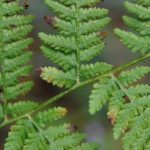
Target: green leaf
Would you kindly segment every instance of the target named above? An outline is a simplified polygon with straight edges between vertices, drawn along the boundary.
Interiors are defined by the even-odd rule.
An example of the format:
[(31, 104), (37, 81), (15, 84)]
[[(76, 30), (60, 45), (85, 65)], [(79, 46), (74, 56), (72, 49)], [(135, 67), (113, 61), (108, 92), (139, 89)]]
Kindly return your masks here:
[(105, 82), (99, 83), (95, 83), (93, 87), (93, 91), (92, 89), (91, 94), (89, 98), (89, 112), (92, 114), (94, 114), (102, 109), (102, 108), (106, 103), (109, 99), (111, 91), (112, 93), (113, 87), (113, 83), (112, 81), (107, 79)]
[[(143, 140), (146, 140), (144, 139), (150, 136), (149, 131), (148, 133), (149, 129), (147, 125), (149, 125), (150, 123), (149, 115), (150, 111), (149, 109), (146, 109), (139, 117), (135, 117), (135, 119), (134, 119), (132, 124), (131, 127), (130, 131), (124, 136), (123, 140), (124, 148), (128, 150), (131, 148), (129, 147), (135, 148), (140, 150), (140, 148), (146, 147), (146, 143), (148, 142)], [(146, 131), (147, 133), (144, 132)]]
[(148, 0), (138, 0), (138, 3), (146, 6), (150, 6), (150, 1)]
[(51, 144), (50, 148), (52, 149), (56, 149), (56, 148), (60, 149), (64, 148), (62, 149), (70, 149), (79, 144), (80, 144), (80, 143), (84, 138), (85, 140), (85, 134), (74, 133), (70, 135), (68, 135), (66, 136), (55, 140), (55, 142)]
[(10, 26), (15, 26), (26, 25), (32, 22), (32, 21), (34, 17), (31, 15), (25, 16), (21, 15), (23, 16), (19, 15), (15, 15), (17, 16), (3, 17), (2, 23), (2, 27), (5, 28), (10, 28)]
[(133, 103), (126, 104), (124, 108), (121, 112), (114, 127), (114, 138), (117, 139), (118, 139), (122, 132), (123, 133), (124, 133), (126, 129), (130, 127), (133, 120), (136, 116), (138, 116), (143, 113), (146, 108), (149, 107), (150, 107), (150, 96), (147, 96), (140, 98), (136, 101)]
[(7, 29), (8, 30), (4, 29), (3, 32), (3, 41), (4, 43), (13, 41), (20, 40), (24, 38), (31, 32), (33, 27), (31, 26), (33, 25), (24, 25), (20, 26), (10, 30), (9, 28), (9, 30)]
[(54, 36), (50, 35), (46, 35), (45, 33), (39, 33), (39, 36), (44, 43), (49, 46), (53, 48), (58, 51), (61, 51), (65, 53), (69, 53), (74, 51), (75, 49), (75, 40), (72, 36), (72, 38), (66, 38), (62, 36), (58, 36), (52, 35)]
[(46, 47), (47, 46), (42, 46), (41, 48), (44, 55), (51, 60), (61, 67), (63, 67), (65, 71), (66, 70), (70, 69), (75, 66), (76, 62), (75, 54), (65, 55), (64, 53), (58, 52), (55, 51), (50, 48)]
[(11, 131), (10, 131), (7, 139), (6, 140), (5, 147), (4, 145), (4, 150), (19, 150), (23, 149), (24, 144), (25, 140), (27, 137), (28, 132), (34, 132), (35, 130), (32, 125), (32, 124), (27, 121), (29, 120), (19, 120), (15, 126), (14, 124), (11, 128)]
[[(44, 17), (45, 21), (51, 26), (58, 31), (57, 34), (51, 34), (39, 33), (39, 36), (43, 43), (41, 47), (42, 51), (47, 58), (58, 66), (52, 67), (43, 68), (42, 71), (41, 78), (49, 83), (51, 83), (60, 87), (64, 87), (69, 88), (78, 84), (83, 81), (96, 77), (96, 76), (104, 73), (109, 68), (105, 68), (101, 65), (98, 65), (99, 63), (89, 65), (84, 63), (89, 61), (97, 56), (102, 50), (105, 47), (104, 38), (100, 32), (110, 21), (110, 17), (107, 17), (108, 11), (107, 9), (103, 9), (91, 6), (96, 5), (101, 0), (78, 0), (80, 1), (72, 0), (62, 0), (58, 1), (50, 0), (45, 0), (46, 4), (56, 13), (56, 17), (48, 16)], [(93, 70), (90, 73), (88, 69)], [(87, 74), (85, 73), (87, 70)]]
[(124, 31), (119, 29), (116, 29), (114, 30), (116, 35), (120, 37), (118, 38), (121, 38), (121, 40), (125, 46), (126, 46), (134, 52), (138, 52), (142, 54), (142, 55), (148, 52), (149, 52), (150, 48), (149, 50), (150, 44), (150, 37), (146, 36), (145, 37), (139, 36), (133, 33)]
[(30, 71), (31, 73), (32, 67), (31, 65), (27, 65), (29, 66), (25, 66), (18, 69), (12, 72), (9, 72), (5, 74), (5, 80), (2, 81), (2, 76), (0, 73), (0, 86), (4, 85), (2, 84), (5, 83), (5, 85), (9, 86), (16, 85), (18, 82), (19, 84), (19, 77), (24, 77), (28, 75), (29, 75)]
[(67, 109), (60, 107), (56, 107), (58, 108), (49, 109), (48, 111), (40, 112), (38, 114), (35, 119), (38, 124), (38, 125), (43, 127), (44, 126), (48, 123), (52, 122), (61, 118), (66, 115), (67, 111)]
[(71, 87), (75, 82), (75, 75), (74, 71), (62, 72), (64, 71), (59, 70), (54, 67), (44, 67), (46, 68), (42, 68), (41, 78), (49, 83), (53, 83), (51, 84), (56, 85), (59, 87), (61, 87), (65, 86), (67, 88)]
[(150, 35), (150, 22), (144, 22), (140, 20), (127, 16), (124, 16), (123, 19), (125, 23), (125, 24), (139, 32), (141, 35)]
[(112, 69), (112, 65), (106, 63), (102, 63), (96, 62), (98, 63), (87, 65), (81, 65), (81, 71), (80, 69), (81, 73), (81, 77), (84, 78), (89, 79), (93, 77), (99, 76), (111, 70)]
[(48, 149), (45, 138), (44, 138), (43, 134), (39, 133), (29, 133), (28, 135), (28, 139), (26, 139), (25, 144), (23, 148), (23, 150), (48, 150)]
[(104, 17), (108, 14), (108, 10), (103, 8), (98, 8), (94, 7), (96, 8), (82, 8), (79, 10), (80, 14), (84, 14), (85, 15), (81, 15), (79, 16), (81, 21), (85, 21), (92, 20), (100, 19)]
[(23, 11), (23, 8), (19, 6), (18, 2), (13, 2), (9, 3), (2, 3), (2, 11), (1, 9), (2, 15), (6, 15), (7, 17), (7, 15), (12, 16), (10, 15), (15, 15)]
[(100, 53), (101, 53), (102, 49), (106, 48), (105, 47), (105, 45), (102, 41), (102, 43), (95, 45), (89, 48), (82, 51), (81, 50), (80, 57), (81, 61), (87, 61), (87, 62), (94, 58)]
[(8, 58), (13, 58), (21, 54), (23, 49), (26, 49), (30, 43), (31, 44), (33, 41), (33, 39), (31, 38), (25, 38), (27, 39), (22, 39), (22, 40), (11, 43), (8, 44), (4, 46), (5, 57), (6, 56)]
[(126, 86), (130, 85), (128, 84), (132, 84), (132, 83), (137, 81), (141, 79), (147, 74), (150, 72), (150, 67), (143, 66), (139, 66), (135, 68), (128, 71), (125, 71), (121, 72), (120, 76), (119, 74), (119, 79), (122, 84)]
[(33, 82), (31, 81), (25, 81), (27, 82), (20, 83), (14, 86), (7, 87), (7, 88), (5, 92), (5, 98), (9, 100), (11, 100), (15, 99), (20, 95), (25, 95), (30, 89), (31, 91), (31, 89), (33, 86)]
[(129, 12), (135, 15), (141, 19), (150, 19), (150, 8), (146, 7), (148, 8), (141, 6), (143, 5), (135, 4), (131, 2), (126, 1), (125, 4), (125, 6), (128, 11)]
[(5, 58), (4, 65), (4, 71), (12, 71), (18, 69), (19, 67), (25, 65), (28, 61), (29, 63), (29, 59), (30, 60), (32, 56), (32, 52), (27, 52), (23, 54), (14, 58), (6, 59)]
[(13, 104), (9, 103), (7, 107), (8, 116), (9, 115), (10, 115), (14, 117), (21, 116), (19, 115), (25, 114), (31, 111), (37, 107), (39, 105), (37, 103), (30, 101), (20, 101), (18, 102), (17, 102)]

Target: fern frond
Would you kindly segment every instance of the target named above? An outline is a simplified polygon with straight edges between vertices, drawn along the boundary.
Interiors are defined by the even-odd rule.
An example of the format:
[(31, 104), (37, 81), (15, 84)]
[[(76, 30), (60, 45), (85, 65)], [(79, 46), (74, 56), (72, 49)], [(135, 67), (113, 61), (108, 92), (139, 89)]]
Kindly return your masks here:
[(150, 27), (149, 29), (150, 25), (150, 22), (149, 21), (145, 22), (142, 21), (128, 16), (123, 16), (123, 19), (126, 25), (127, 25), (135, 30), (141, 34), (139, 35), (145, 35), (143, 36), (148, 35), (150, 34)]
[(150, 29), (149, 31), (150, 23), (150, 9), (148, 4), (147, 1), (143, 0), (142, 1), (138, 0), (140, 1), (131, 2), (127, 1), (126, 3), (125, 1), (125, 6), (129, 13), (133, 14), (133, 17), (125, 16), (123, 18), (124, 22), (131, 28), (135, 31), (137, 31), (137, 33), (128, 32), (123, 30), (117, 29), (114, 30), (115, 32), (123, 43), (125, 45), (134, 52), (138, 52), (142, 54), (142, 55), (149, 52), (150, 49), (149, 48), (150, 43), (149, 42), (150, 36), (149, 38)]
[(103, 74), (111, 70), (112, 69), (112, 65), (105, 63), (100, 63), (96, 62), (98, 63), (87, 65), (81, 65), (81, 78), (84, 78), (89, 79), (96, 76)]
[(120, 81), (124, 86), (128, 86), (128, 85), (137, 81), (141, 79), (147, 74), (150, 72), (150, 67), (144, 66), (139, 66), (141, 67), (137, 67), (133, 69), (132, 69), (129, 71), (125, 71), (121, 72), (121, 73), (118, 78)]
[(89, 98), (90, 99), (89, 102), (89, 112), (92, 114), (94, 114), (102, 108), (106, 103), (109, 97), (109, 96), (113, 90), (113, 82), (111, 80), (107, 79), (105, 82), (99, 83), (95, 83), (93, 87), (93, 89)]
[(4, 71), (8, 72), (18, 69), (19, 67), (25, 65), (28, 61), (29, 63), (30, 58), (31, 60), (32, 54), (31, 52), (26, 52), (26, 53), (21, 55), (14, 58), (9, 59), (5, 59), (4, 66)]
[(115, 32), (119, 37), (123, 43), (125, 45), (134, 52), (141, 52), (139, 53), (144, 54), (148, 52), (149, 52), (149, 47), (150, 43), (149, 40), (150, 42), (150, 37), (142, 37), (130, 32), (128, 32), (118, 29), (113, 30), (115, 31)]
[[(23, 79), (23, 82), (21, 82), (21, 78), (25, 78), (31, 73), (32, 67), (32, 66), (27, 64), (30, 60), (32, 55), (32, 52), (27, 52), (23, 49), (27, 49), (30, 44), (31, 44), (33, 40), (34, 39), (25, 37), (31, 32), (32, 28), (33, 28), (31, 24), (34, 17), (31, 15), (23, 15), (24, 7), (20, 6), (19, 1), (12, 1), (8, 2), (3, 0), (1, 0), (0, 11), (1, 9), (0, 20), (0, 25), (1, 23), (0, 30), (0, 69), (1, 67), (0, 74), (0, 86), (2, 91), (1, 92), (1, 99), (3, 110), (3, 114), (4, 122), (8, 119), (16, 117), (23, 114), (36, 107), (37, 107), (37, 103), (27, 101), (27, 102), (22, 101), (13, 102), (13, 100), (17, 98), (17, 97), (25, 94), (31, 89), (33, 85), (33, 81), (26, 81), (26, 79)], [(13, 147), (15, 149), (17, 145)], [(8, 148), (9, 150), (9, 145)]]
[(20, 26), (18, 28), (18, 26), (15, 28), (10, 30), (9, 28), (9, 30), (3, 29), (3, 42), (9, 42), (7, 43), (14, 41), (20, 40), (26, 37), (32, 30), (32, 25), (24, 25)]
[[(15, 16), (5, 17), (3, 18), (3, 22), (2, 27), (7, 29), (8, 27), (8, 29), (12, 26), (14, 26), (27, 25), (31, 23), (34, 18), (32, 15), (25, 16), (17, 15)], [(15, 22), (13, 21), (16, 20)]]
[[(55, 150), (61, 150), (70, 149), (74, 150), (76, 149), (83, 150), (87, 148), (87, 149), (92, 150), (99, 150), (99, 145), (94, 143), (86, 143), (82, 141), (86, 138), (85, 134), (78, 133), (73, 125), (68, 124), (54, 125), (54, 122), (66, 115), (67, 111), (66, 109), (61, 107), (56, 107), (58, 108), (49, 109), (48, 111), (40, 112), (33, 118), (30, 116), (26, 116), (29, 118), (18, 121), (17, 124), (12, 127), (6, 142), (5, 146), (5, 150), (10, 150), (11, 146), (12, 147), (16, 150), (50, 150), (48, 149)], [(16, 146), (16, 140), (18, 141)]]
[(106, 46), (105, 45), (103, 42), (99, 44), (89, 48), (90, 49), (87, 49), (83, 51), (81, 51), (80, 57), (81, 61), (86, 62), (90, 61), (91, 60), (96, 57), (100, 52), (101, 54), (102, 49)]
[(99, 54), (105, 46), (103, 38), (105, 38), (99, 32), (110, 22), (110, 18), (106, 16), (108, 15), (108, 10), (95, 7), (93, 6), (101, 0), (77, 0), (79, 1), (71, 0), (63, 0), (59, 1), (49, 0), (45, 0), (46, 4), (58, 15), (56, 17), (48, 16), (43, 17), (49, 25), (58, 30), (60, 34), (52, 35), (48, 35), (44, 33), (39, 33), (40, 38), (44, 44), (41, 48), (45, 56), (58, 65), (61, 69), (58, 70), (56, 67), (51, 67), (43, 68), (42, 71), (41, 77), (48, 82), (59, 87), (64, 87), (69, 88), (77, 84), (81, 81), (83, 81), (97, 76), (112, 69), (111, 65), (101, 65), (104, 63), (88, 64), (84, 63), (91, 60)]
[(69, 72), (64, 72), (55, 68), (56, 67), (44, 67), (46, 68), (42, 68), (42, 71), (41, 78), (49, 83), (53, 83), (53, 85), (58, 85), (56, 86), (61, 87), (65, 86), (66, 88), (70, 87), (74, 84), (75, 80), (75, 74), (74, 70), (68, 71)]
[(25, 143), (25, 147), (24, 145), (23, 150), (48, 150), (48, 147), (45, 140), (44, 136), (40, 133), (34, 132), (36, 133), (29, 133), (28, 135), (28, 139), (26, 139)]
[(131, 124), (134, 117), (140, 115), (144, 111), (146, 107), (150, 107), (150, 96), (145, 96), (145, 97), (137, 99), (134, 103), (132, 103), (126, 104), (124, 109), (122, 110), (120, 115), (119, 116), (118, 121), (117, 121), (115, 126), (114, 129), (114, 136), (116, 139), (120, 136), (121, 132), (123, 132), (130, 127), (130, 123)]
[(4, 150), (19, 150), (23, 149), (23, 148), (25, 141), (25, 140), (27, 137), (28, 132), (31, 133), (29, 132), (34, 132), (35, 130), (33, 125), (26, 120), (19, 120), (16, 125), (12, 126), (7, 139), (6, 138), (6, 142), (4, 146)]
[(79, 0), (78, 2), (75, 0), (60, 0), (60, 2), (62, 2), (66, 5), (72, 5), (78, 3), (79, 7), (82, 7), (87, 6), (88, 7), (96, 4), (101, 1), (99, 0), (81, 0), (83, 1)]
[(150, 72), (150, 68), (145, 66), (141, 66), (134, 68), (127, 71), (122, 71), (116, 78), (115, 76), (110, 74), (110, 78), (104, 78), (101, 82), (94, 84), (94, 86), (91, 94), (89, 98), (90, 98), (89, 103), (89, 111), (91, 114), (95, 114), (97, 112), (102, 109), (103, 106), (107, 103), (108, 103), (108, 111), (107, 115), (110, 120), (112, 125), (114, 125), (114, 139), (118, 139), (122, 133), (125, 135), (123, 139), (124, 143), (124, 149), (127, 150), (134, 150), (138, 149), (140, 150), (146, 148), (148, 139), (150, 136), (150, 134), (148, 134), (149, 128), (149, 119), (147, 114), (148, 114), (150, 106), (150, 92), (149, 85), (145, 84), (138, 84), (134, 86), (130, 86), (130, 85), (144, 77), (146, 74)]
[(95, 7), (97, 8), (93, 8), (81, 9), (83, 8), (80, 9), (81, 13), (81, 14), (85, 14), (80, 16), (80, 20), (83, 21), (88, 21), (90, 18), (90, 20), (93, 19), (91, 20), (100, 19), (106, 16), (107, 16), (108, 12), (108, 10), (103, 8), (99, 8)]
[(60, 52), (56, 52), (53, 50), (52, 50), (45, 46), (42, 46), (41, 48), (43, 53), (45, 56), (46, 57), (49, 59), (50, 59), (54, 62), (61, 67), (63, 67), (65, 71), (66, 70), (67, 70), (75, 66), (74, 62), (76, 61), (75, 54), (72, 54), (71, 57)]
[(128, 2), (129, 1), (125, 2), (125, 7), (128, 11), (129, 12), (135, 15), (141, 19), (150, 19), (150, 8), (143, 7), (143, 6), (136, 3)]
[(57, 51), (61, 51), (65, 53), (69, 53), (75, 51), (75, 45), (76, 47), (75, 42), (75, 38), (66, 38), (62, 36), (52, 35), (54, 36), (50, 35), (46, 35), (45, 33), (39, 33), (39, 36), (44, 43), (48, 46), (50, 46)]
[(50, 123), (61, 118), (66, 115), (67, 111), (67, 109), (61, 107), (57, 107), (57, 108), (50, 109), (47, 111), (42, 112), (38, 113), (37, 117), (35, 119), (39, 126), (44, 126), (47, 124), (45, 123)]
[(20, 115), (25, 114), (29, 112), (38, 106), (38, 104), (34, 102), (30, 101), (20, 101), (14, 104), (9, 103), (7, 107), (8, 115), (15, 117)]
[(146, 6), (150, 6), (150, 1), (148, 0), (138, 0), (138, 3)]
[(112, 93), (112, 96), (109, 101), (108, 111), (107, 114), (110, 121), (113, 126), (116, 122), (117, 118), (120, 113), (120, 112), (124, 107), (124, 105), (125, 103), (123, 98), (124, 94), (122, 91), (116, 90), (116, 91)]
[(1, 11), (3, 16), (10, 16), (18, 14), (22, 12), (23, 11), (23, 7), (20, 6), (18, 2), (14, 2), (8, 3), (3, 2), (2, 5), (1, 9), (3, 10)]
[(4, 98), (8, 100), (12, 100), (15, 99), (20, 95), (24, 95), (29, 91), (30, 91), (33, 86), (33, 82), (31, 81), (25, 81), (27, 82), (19, 83), (14, 86), (7, 87), (5, 91), (5, 95)]
[[(149, 129), (150, 127), (148, 114), (150, 106), (149, 105), (149, 98), (150, 92), (149, 85), (140, 84), (130, 87), (130, 85), (139, 80), (143, 78), (146, 74), (150, 72), (149, 67), (140, 66), (133, 69), (129, 71), (122, 72), (118, 77), (118, 79), (114, 79), (114, 81), (117, 85), (120, 91), (123, 93), (122, 98), (123, 103), (122, 108), (117, 111), (117, 115), (115, 114), (114, 137), (117, 139), (123, 132), (124, 136), (123, 140), (124, 145), (123, 145), (125, 150), (136, 150), (147, 149), (149, 146), (149, 137), (150, 139)], [(134, 1), (126, 1), (125, 6), (127, 10), (132, 16), (124, 16), (122, 21), (132, 29), (134, 33), (132, 31), (128, 32), (118, 28), (114, 30), (116, 34), (120, 39), (124, 45), (128, 47), (132, 52), (138, 52), (142, 54), (149, 53), (150, 48), (150, 33), (150, 7), (149, 9), (150, 4), (149, 0), (136, 0)], [(116, 113), (116, 111), (109, 109), (110, 113), (112, 111)]]
[(6, 57), (8, 58), (12, 58), (21, 54), (23, 49), (26, 49), (28, 46), (29, 45), (33, 42), (32, 38), (25, 38), (27, 39), (22, 39), (22, 40), (7, 44), (4, 48), (4, 52)]
[[(135, 118), (133, 121), (134, 121), (131, 126), (130, 132), (127, 133), (123, 139), (124, 146), (125, 150), (128, 149), (132, 148), (133, 149), (144, 149), (142, 148), (146, 146), (146, 144), (145, 146), (146, 141), (143, 141), (148, 137), (149, 139), (150, 135), (150, 132), (148, 132), (150, 123), (149, 115), (150, 111), (149, 109), (146, 109), (140, 116)], [(146, 131), (147, 133), (144, 132)]]
[(145, 96), (150, 94), (150, 86), (145, 84), (138, 84), (140, 85), (132, 86), (128, 89), (128, 93), (131, 95), (133, 95), (137, 98), (141, 96)]

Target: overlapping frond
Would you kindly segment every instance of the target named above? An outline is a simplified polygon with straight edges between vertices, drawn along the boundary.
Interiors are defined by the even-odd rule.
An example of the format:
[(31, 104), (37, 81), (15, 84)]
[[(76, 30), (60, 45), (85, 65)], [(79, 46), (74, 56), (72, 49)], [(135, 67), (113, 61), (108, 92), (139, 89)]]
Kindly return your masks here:
[(35, 118), (33, 118), (29, 116), (28, 119), (23, 119), (17, 122), (17, 124), (13, 126), (12, 127), (8, 137), (6, 141), (7, 141), (5, 145), (5, 150), (64, 150), (68, 149), (73, 150), (99, 150), (99, 145), (95, 143), (88, 143), (84, 142), (85, 137), (86, 138), (85, 134), (82, 134), (76, 131), (77, 129), (78, 128), (74, 125), (67, 124), (55, 125), (56, 120), (59, 120), (66, 115), (67, 111), (66, 109), (61, 107), (56, 107), (58, 108), (53, 108), (48, 110), (48, 111), (41, 112), (36, 115)]
[(149, 53), (150, 51), (150, 15), (149, 0), (135, 0), (137, 1), (128, 2), (130, 1), (125, 2), (125, 6), (127, 10), (131, 15), (132, 16), (126, 16), (126, 14), (123, 18), (123, 20), (127, 26), (128, 25), (132, 30), (133, 28), (134, 33), (130, 31), (130, 32), (125, 31), (120, 29), (115, 29), (115, 32), (123, 43), (125, 45), (131, 50), (134, 52), (138, 52), (142, 54)]
[(86, 64), (86, 63), (94, 58), (100, 54), (105, 45), (103, 38), (105, 38), (100, 33), (103, 28), (110, 22), (110, 18), (107, 17), (108, 11), (107, 9), (103, 9), (93, 6), (101, 0), (62, 0), (58, 1), (52, 0), (45, 0), (46, 4), (57, 14), (57, 17), (47, 16), (44, 17), (47, 23), (57, 30), (60, 34), (52, 35), (50, 34), (48, 35), (44, 33), (39, 33), (40, 38), (44, 44), (41, 48), (45, 56), (57, 65), (59, 69), (52, 67), (47, 67), (42, 69), (41, 78), (54, 85), (56, 85), (59, 87), (64, 87), (69, 88), (76, 84), (77, 84), (81, 81), (92, 78), (107, 72), (111, 70), (112, 66), (106, 63)]
[(150, 108), (150, 86), (146, 84), (141, 84), (133, 85), (135, 82), (143, 78), (146, 74), (150, 73), (150, 67), (140, 66), (127, 71), (124, 71), (119, 74), (118, 77), (114, 76), (115, 75), (110, 75), (110, 78), (103, 79), (99, 83), (95, 83), (92, 92), (90, 96), (89, 106), (89, 110), (91, 114), (95, 114), (98, 110), (99, 112), (105, 104), (108, 103), (108, 117), (113, 125), (114, 125), (114, 139), (118, 139), (122, 133), (126, 135), (123, 139), (124, 143), (124, 149), (127, 150), (146, 149), (147, 143), (150, 137), (150, 133), (148, 133), (150, 126), (148, 121), (149, 121), (148, 113)]
[(0, 99), (2, 103), (2, 111), (3, 116), (1, 116), (5, 122), (6, 117), (16, 117), (34, 109), (38, 104), (28, 101), (29, 100), (25, 101), (14, 102), (14, 101), (17, 97), (25, 94), (31, 89), (33, 85), (33, 81), (27, 81), (26, 77), (30, 74), (32, 67), (32, 66), (28, 64), (32, 56), (32, 52), (26, 51), (23, 49), (27, 49), (29, 45), (33, 42), (32, 38), (28, 38), (27, 35), (31, 32), (32, 28), (31, 24), (34, 17), (31, 15), (23, 15), (24, 8), (22, 6), (21, 7), (18, 0), (8, 2), (3, 0), (0, 0), (0, 11), (1, 9), (0, 18), (0, 72), (0, 85), (1, 95)]
[[(129, 86), (140, 79), (142, 79), (146, 74), (150, 72), (150, 67), (137, 67), (129, 71), (121, 72), (118, 78), (112, 76), (114, 82), (116, 83), (118, 87), (117, 91), (115, 90), (110, 98), (108, 98), (109, 106), (109, 110), (108, 115), (111, 120), (112, 124), (114, 124), (114, 136), (117, 140), (120, 137), (121, 133), (124, 133), (123, 141), (124, 145), (123, 145), (125, 150), (134, 150), (149, 149), (149, 144), (150, 134), (149, 129), (150, 127), (148, 114), (150, 107), (149, 102), (150, 92), (149, 85), (145, 84), (141, 84)], [(115, 29), (115, 32), (123, 43), (125, 45), (132, 51), (141, 53), (142, 55), (150, 52), (150, 27), (150, 2), (147, 0), (137, 0), (133, 1), (126, 1), (125, 6), (127, 10), (131, 16), (126, 16), (128, 15), (123, 16), (123, 21), (135, 32), (129, 31), (125, 31), (121, 29)], [(115, 94), (118, 97), (114, 97)]]

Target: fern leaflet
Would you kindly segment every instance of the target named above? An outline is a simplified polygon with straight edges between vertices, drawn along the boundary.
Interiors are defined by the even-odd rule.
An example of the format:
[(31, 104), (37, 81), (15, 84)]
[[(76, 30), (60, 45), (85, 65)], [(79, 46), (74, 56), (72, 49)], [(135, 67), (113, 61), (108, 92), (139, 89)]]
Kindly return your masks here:
[(105, 63), (86, 64), (91, 60), (99, 54), (100, 54), (105, 45), (103, 38), (100, 34), (100, 31), (110, 22), (110, 18), (106, 16), (108, 15), (108, 10), (95, 7), (93, 6), (101, 0), (86, 0), (88, 1), (79, 0), (73, 1), (75, 0), (67, 1), (63, 0), (59, 1), (49, 0), (45, 0), (46, 4), (57, 14), (57, 17), (45, 16), (44, 18), (48, 24), (59, 31), (59, 34), (53, 35), (48, 35), (44, 33), (39, 33), (39, 38), (43, 41), (44, 45), (40, 46), (45, 56), (55, 63), (60, 68), (54, 67), (46, 67), (42, 68), (41, 78), (49, 83), (51, 83), (59, 87), (64, 87), (69, 88), (83, 81), (102, 74), (111, 70), (113, 66)]

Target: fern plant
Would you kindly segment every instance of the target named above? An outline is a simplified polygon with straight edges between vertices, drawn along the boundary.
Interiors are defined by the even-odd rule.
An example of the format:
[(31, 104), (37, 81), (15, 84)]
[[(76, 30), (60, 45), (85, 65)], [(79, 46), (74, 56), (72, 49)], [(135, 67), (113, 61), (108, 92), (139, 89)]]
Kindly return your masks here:
[(94, 143), (86, 143), (82, 141), (86, 138), (85, 134), (81, 134), (76, 131), (76, 126), (68, 124), (60, 125), (55, 124), (56, 120), (57, 120), (66, 115), (67, 111), (65, 108), (59, 107), (43, 111), (38, 112), (36, 115), (32, 116), (32, 112), (37, 111), (41, 106), (37, 103), (32, 101), (26, 100), (18, 100), (16, 103), (16, 99), (18, 96), (26, 94), (31, 88), (34, 82), (26, 80), (26, 77), (30, 74), (32, 67), (31, 65), (27, 64), (33, 54), (29, 51), (23, 51), (33, 42), (32, 38), (26, 37), (32, 29), (31, 23), (34, 17), (30, 15), (23, 15), (24, 8), (19, 5), (19, 1), (7, 1), (1, 0), (0, 6), (2, 11), (0, 19), (0, 32), (1, 30), (0, 41), (1, 46), (0, 49), (0, 63), (1, 67), (0, 74), (0, 80), (1, 96), (0, 115), (1, 127), (5, 126), (10, 123), (16, 121), (16, 123), (12, 126), (5, 144), (4, 149), (7, 150), (63, 150), (68, 149), (77, 150), (75, 149), (84, 150), (94, 150), (99, 149), (99, 145)]
[[(62, 0), (61, 1), (45, 0), (48, 5), (59, 17), (45, 16), (46, 22), (59, 31), (59, 34), (53, 35), (48, 35), (44, 33), (40, 33), (39, 36), (44, 43), (41, 48), (45, 56), (58, 65), (61, 68), (49, 67), (41, 68), (41, 78), (49, 83), (51, 83), (60, 87), (73, 88), (79, 87), (88, 83), (93, 82), (98, 80), (98, 82), (94, 84), (90, 97), (89, 104), (89, 111), (92, 115), (101, 110), (104, 105), (108, 102), (108, 117), (114, 126), (114, 136), (116, 140), (120, 135), (128, 130), (123, 139), (124, 143), (124, 149), (128, 150), (131, 149), (138, 149), (140, 150), (150, 146), (148, 142), (149, 138), (149, 134), (146, 132), (149, 130), (148, 119), (149, 121), (148, 114), (146, 119), (142, 122), (139, 120), (144, 118), (144, 114), (147, 114), (149, 109), (149, 102), (150, 86), (146, 84), (140, 84), (134, 85), (132, 84), (141, 79), (150, 72), (150, 67), (144, 66), (138, 66), (127, 71), (123, 71), (120, 68), (112, 70), (112, 66), (105, 63), (85, 64), (97, 55), (104, 46), (102, 37), (98, 37), (98, 31), (108, 23), (107, 17), (105, 16), (107, 11), (103, 9), (95, 8), (90, 7), (99, 2), (96, 0), (83, 1), (79, 0), (74, 1), (72, 0), (68, 1)], [(140, 17), (140, 20), (125, 16), (123, 17), (126, 23), (137, 31), (140, 31), (140, 36), (130, 32), (126, 32), (117, 28), (114, 32), (120, 37), (124, 44), (128, 46), (132, 51), (137, 52), (137, 51), (149, 58), (149, 48), (148, 41), (149, 43), (148, 28), (148, 13), (149, 8), (141, 5), (146, 1), (136, 1), (138, 4), (127, 2), (125, 4), (129, 11)], [(142, 59), (139, 59), (132, 62), (132, 65)], [(144, 10), (145, 14), (138, 13)], [(141, 128), (140, 132), (136, 129)], [(129, 67), (130, 65), (125, 65), (125, 67)], [(135, 128), (138, 122), (138, 126), (135, 130)], [(120, 71), (119, 75), (115, 74)], [(140, 134), (144, 131), (145, 134)], [(146, 28), (142, 28), (146, 25)], [(95, 50), (95, 44), (97, 48)]]
[[(150, 144), (149, 140), (150, 136), (149, 128), (150, 130), (149, 118), (148, 114), (150, 107), (150, 86), (146, 84), (133, 84), (137, 81), (143, 78), (146, 74), (150, 73), (150, 67), (144, 66), (138, 66), (127, 71), (122, 71), (117, 76), (113, 73), (108, 78), (101, 79), (99, 83), (94, 84), (94, 88), (90, 96), (89, 107), (90, 114), (94, 114), (98, 111), (108, 102), (108, 116), (114, 126), (114, 138), (118, 139), (122, 132), (124, 133), (123, 142), (123, 146), (125, 150), (143, 150), (141, 149), (147, 150), (150, 148)], [(147, 1), (142, 1), (138, 0), (134, 2), (125, 2), (125, 6), (129, 12), (133, 14), (133, 17), (125, 16), (124, 15), (123, 19), (127, 25), (136, 31), (136, 33), (129, 32), (119, 29), (115, 29), (115, 33), (119, 36), (122, 42), (130, 49), (134, 52), (138, 52), (142, 54), (149, 54), (149, 34), (148, 30), (149, 20), (148, 15), (149, 9)]]
[(150, 136), (149, 132), (150, 126), (149, 116), (150, 108), (150, 86), (147, 84), (138, 84), (137, 82), (150, 72), (150, 67), (146, 66), (138, 66), (128, 69), (130, 67), (138, 63), (150, 58), (149, 47), (149, 8), (150, 4), (148, 0), (135, 0), (131, 2), (125, 2), (126, 9), (134, 16), (124, 16), (123, 18), (126, 24), (136, 32), (129, 32), (119, 29), (115, 29), (115, 32), (126, 46), (134, 52), (139, 52), (142, 56), (128, 63), (117, 68), (113, 68), (113, 66), (104, 62), (91, 63), (91, 60), (98, 56), (102, 51), (105, 46), (104, 38), (106, 33), (101, 30), (110, 22), (107, 9), (96, 7), (100, 0), (45, 0), (46, 4), (55, 12), (57, 16), (45, 16), (44, 18), (48, 24), (58, 31), (56, 34), (51, 34), (39, 33), (39, 37), (43, 42), (41, 48), (44, 55), (56, 65), (40, 68), (41, 78), (46, 81), (61, 88), (65, 88), (65, 91), (49, 99), (41, 104), (27, 100), (17, 100), (18, 96), (26, 94), (31, 88), (33, 83), (26, 78), (31, 72), (32, 66), (27, 64), (31, 57), (32, 53), (24, 50), (32, 43), (32, 39), (27, 37), (28, 33), (32, 31), (32, 24), (33, 16), (29, 15), (23, 15), (24, 8), (20, 5), (18, 0), (0, 0), (0, 9), (2, 13), (0, 13), (0, 67), (1, 65), (0, 76), (1, 101), (0, 108), (0, 128), (13, 123), (4, 147), (5, 150), (99, 150), (100, 146), (98, 144), (85, 142), (85, 135), (77, 132), (77, 127), (73, 125), (61, 123), (61, 118), (65, 116), (68, 111), (64, 108), (60, 107), (48, 108), (47, 106), (73, 91), (81, 87), (90, 84), (94, 84), (89, 99), (89, 113), (94, 114), (102, 109), (104, 105), (108, 104), (108, 117), (114, 127), (114, 138), (118, 139), (122, 133), (124, 134), (123, 141), (123, 148), (126, 150), (150, 150)]

